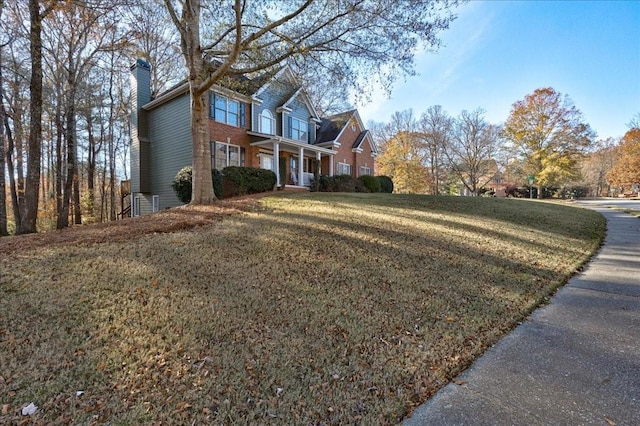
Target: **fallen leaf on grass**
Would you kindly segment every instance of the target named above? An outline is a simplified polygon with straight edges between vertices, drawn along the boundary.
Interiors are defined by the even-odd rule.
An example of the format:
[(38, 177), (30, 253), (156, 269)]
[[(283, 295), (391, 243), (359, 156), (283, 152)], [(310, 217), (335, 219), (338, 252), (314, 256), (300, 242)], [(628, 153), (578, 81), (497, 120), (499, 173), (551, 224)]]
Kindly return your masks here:
[(37, 410), (38, 408), (32, 401), (30, 404), (24, 407), (23, 407), (21, 412), (23, 416), (33, 415)]
[(189, 403), (182, 401), (184, 402), (179, 402), (176, 406), (176, 410), (177, 412), (181, 412), (187, 410), (187, 409), (192, 407)]
[(4, 415), (8, 414), (9, 410), (9, 404), (3, 404), (2, 407), (1, 411), (2, 415)]

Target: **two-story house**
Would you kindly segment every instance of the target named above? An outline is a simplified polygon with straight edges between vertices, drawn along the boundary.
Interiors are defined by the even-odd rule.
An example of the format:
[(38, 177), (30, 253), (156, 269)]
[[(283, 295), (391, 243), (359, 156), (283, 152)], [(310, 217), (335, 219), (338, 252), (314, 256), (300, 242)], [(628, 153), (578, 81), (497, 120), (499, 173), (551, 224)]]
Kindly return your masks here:
[[(209, 106), (212, 167), (219, 170), (232, 165), (264, 168), (275, 171), (279, 184), (308, 188), (317, 163), (323, 175), (350, 174), (355, 177), (364, 174), (373, 174), (373, 162), (377, 151), (369, 133), (365, 129), (356, 110), (323, 119), (319, 116), (305, 89), (298, 84), (290, 68), (285, 66), (276, 75), (264, 82), (242, 78), (232, 89), (214, 84), (209, 95)], [(183, 204), (177, 198), (171, 187), (171, 182), (179, 170), (192, 163), (192, 149), (190, 127), (190, 104), (188, 83), (180, 84), (152, 99), (150, 88), (150, 65), (139, 59), (131, 68), (132, 105), (131, 118), (131, 177), (132, 215), (136, 216)], [(284, 169), (285, 173), (281, 177), (279, 171)]]

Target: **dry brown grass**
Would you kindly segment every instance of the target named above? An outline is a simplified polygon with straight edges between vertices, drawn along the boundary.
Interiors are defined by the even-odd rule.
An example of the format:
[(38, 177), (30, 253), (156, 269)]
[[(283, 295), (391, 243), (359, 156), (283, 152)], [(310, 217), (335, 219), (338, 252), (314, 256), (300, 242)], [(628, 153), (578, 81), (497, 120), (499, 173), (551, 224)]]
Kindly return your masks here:
[(394, 424), (443, 385), (517, 323), (576, 270), (597, 249), (604, 232), (604, 218), (591, 211), (530, 201), (385, 195), (301, 194), (246, 202), (235, 215), (226, 210), (196, 213), (168, 212), (111, 226), (123, 229), (104, 237), (105, 228), (84, 228), (93, 237), (77, 237), (21, 249), (20, 241), (37, 240), (29, 236), (0, 241), (0, 423), (20, 423), (20, 408), (32, 401), (40, 408), (30, 420), (36, 423), (73, 424), (201, 424), (205, 423)]

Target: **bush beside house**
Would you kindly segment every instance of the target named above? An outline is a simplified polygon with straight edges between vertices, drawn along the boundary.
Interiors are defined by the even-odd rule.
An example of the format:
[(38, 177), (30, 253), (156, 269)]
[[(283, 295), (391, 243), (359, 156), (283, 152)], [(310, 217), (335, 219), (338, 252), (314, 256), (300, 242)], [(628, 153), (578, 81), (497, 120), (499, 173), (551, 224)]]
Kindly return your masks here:
[(382, 176), (375, 176), (375, 178), (379, 181), (380, 185), (380, 192), (387, 193), (392, 193), (394, 188), (393, 182), (391, 178), (388, 176), (380, 175)]
[[(220, 171), (213, 168), (212, 175), (215, 196), (219, 199), (240, 195), (250, 194), (269, 191), (273, 189), (276, 183), (276, 176), (273, 171), (250, 167), (229, 166)], [(192, 189), (192, 166), (186, 166), (177, 173), (172, 183), (172, 187), (180, 201), (187, 204), (191, 201)]]
[(181, 202), (186, 203), (190, 203), (192, 196), (192, 166), (186, 166), (179, 171), (172, 182), (172, 188), (175, 192), (177, 197)]
[(222, 171), (223, 192), (225, 197), (250, 194), (264, 192), (273, 190), (277, 181), (276, 174), (272, 171), (259, 168), (235, 166), (224, 167)]
[(365, 175), (355, 178), (349, 175), (336, 175), (332, 176), (320, 175), (317, 179), (313, 179), (311, 185), (311, 191), (326, 192), (354, 192), (375, 193), (380, 192), (393, 193), (393, 183), (390, 177), (384, 176), (373, 176)]
[(377, 193), (381, 192), (381, 186), (379, 181), (376, 177), (369, 175), (362, 175), (357, 178), (370, 193)]

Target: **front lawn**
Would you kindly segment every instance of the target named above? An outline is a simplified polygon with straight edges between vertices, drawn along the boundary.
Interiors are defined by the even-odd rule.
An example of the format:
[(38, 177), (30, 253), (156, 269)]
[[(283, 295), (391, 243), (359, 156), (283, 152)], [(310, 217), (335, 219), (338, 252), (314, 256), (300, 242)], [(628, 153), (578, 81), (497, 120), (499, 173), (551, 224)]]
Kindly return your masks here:
[(598, 248), (605, 230), (605, 218), (590, 210), (525, 200), (370, 194), (300, 194), (263, 198), (260, 209), (224, 217), (197, 228), (109, 243), (67, 243), (16, 251), (0, 258), (0, 424), (21, 422), (20, 409), (32, 402), (39, 407), (33, 418), (39, 423), (74, 424), (207, 424), (395, 424), (517, 324), (581, 266)]

